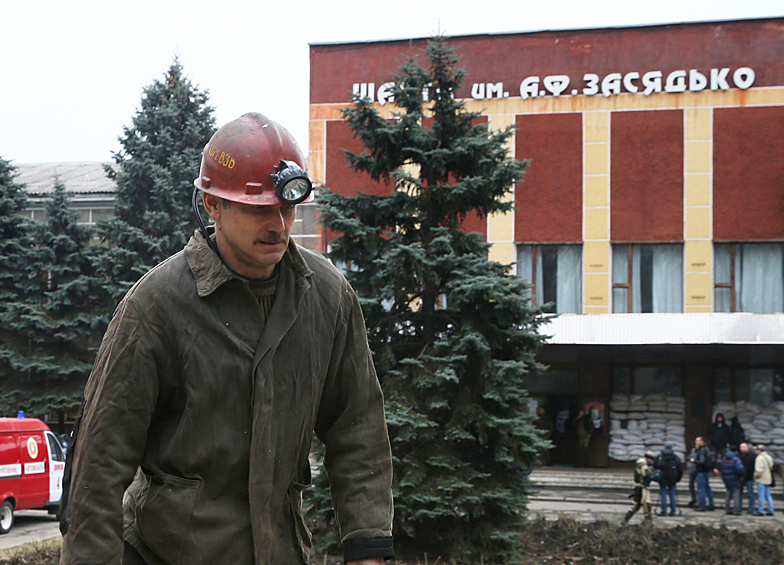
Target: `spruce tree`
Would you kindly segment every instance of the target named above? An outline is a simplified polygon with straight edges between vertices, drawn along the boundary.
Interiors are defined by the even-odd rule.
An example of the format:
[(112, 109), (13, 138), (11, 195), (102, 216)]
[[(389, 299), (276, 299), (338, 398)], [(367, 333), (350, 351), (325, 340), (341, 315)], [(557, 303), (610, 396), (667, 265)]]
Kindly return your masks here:
[(107, 167), (107, 175), (118, 183), (113, 218), (99, 225), (98, 231), (108, 248), (101, 261), (102, 272), (109, 278), (109, 289), (115, 300), (119, 299), (142, 274), (170, 255), (182, 249), (197, 225), (190, 207), (193, 183), (198, 174), (202, 150), (216, 129), (213, 108), (208, 105), (208, 92), (198, 88), (185, 76), (183, 67), (176, 58), (164, 76), (143, 89), (140, 108), (132, 119), (132, 125), (124, 128), (120, 138), (121, 150), (114, 154), (115, 167)]
[(103, 280), (93, 276), (94, 266), (92, 261), (96, 249), (89, 246), (90, 231), (77, 225), (77, 213), (71, 208), (70, 197), (64, 185), (56, 179), (53, 192), (45, 207), (45, 221), (33, 223), (28, 247), (25, 252), (26, 262), (19, 267), (25, 281), (17, 286), (16, 300), (6, 303), (2, 313), (5, 338), (0, 346), (0, 411), (7, 414), (22, 410), (38, 415), (57, 410), (77, 407), (81, 401), (82, 391), (90, 371), (96, 347), (95, 335), (100, 336), (108, 323), (107, 308), (101, 301)]
[(15, 167), (7, 160), (0, 158), (0, 314), (4, 311), (6, 306), (16, 300), (18, 295), (23, 290), (25, 279), (25, 270), (29, 261), (28, 253), (30, 248), (30, 243), (28, 237), (28, 223), (22, 216), (27, 206), (28, 197), (24, 185), (16, 183), (14, 179), (17, 175)]
[[(17, 373), (13, 367), (18, 357), (17, 350), (10, 344), (16, 339), (11, 323), (15, 317), (13, 313), (17, 305), (25, 302), (26, 296), (32, 291), (28, 274), (30, 266), (34, 260), (32, 256), (32, 243), (29, 237), (29, 221), (25, 220), (22, 215), (27, 206), (27, 195), (24, 185), (15, 182), (16, 168), (8, 161), (0, 157), (0, 384), (0, 391), (7, 391), (7, 385)], [(16, 416), (18, 406), (6, 406), (0, 398), (0, 416)]]
[(409, 57), (393, 80), (396, 111), (392, 119), (383, 118), (368, 99), (356, 98), (343, 116), (365, 148), (360, 154), (344, 151), (351, 166), (376, 181), (392, 180), (395, 187), (388, 196), (360, 195), (345, 197), (325, 189), (320, 196), (322, 223), (338, 234), (331, 257), (349, 266), (348, 277), (361, 299), (378, 376), (383, 385), (394, 464), (395, 544), (405, 550), (472, 562), (508, 559), (514, 555), (529, 491), (526, 470), (546, 444), (533, 425), (533, 415), (526, 412), (525, 376), (540, 368), (534, 357), (542, 338), (538, 331), (545, 318), (528, 301), (524, 281), (511, 274), (510, 267), (488, 260), (488, 246), (478, 234), (461, 231), (462, 222), (472, 211), (483, 217), (514, 208), (508, 196), (522, 179), (525, 163), (509, 158), (507, 146), (514, 129), (491, 133), (454, 95), (464, 76), (453, 50), (439, 37), (427, 44), (427, 69)]

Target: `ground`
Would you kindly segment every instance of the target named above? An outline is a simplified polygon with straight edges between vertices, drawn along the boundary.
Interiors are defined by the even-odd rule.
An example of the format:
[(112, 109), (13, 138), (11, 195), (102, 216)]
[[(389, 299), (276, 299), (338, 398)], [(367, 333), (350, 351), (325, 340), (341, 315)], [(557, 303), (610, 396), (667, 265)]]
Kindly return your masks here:
[[(762, 529), (751, 531), (741, 531), (698, 525), (664, 528), (643, 525), (620, 526), (604, 521), (583, 523), (567, 517), (556, 520), (538, 518), (530, 522), (522, 534), (522, 544), (526, 560), (518, 562), (533, 565), (602, 565), (667, 564), (690, 565), (780, 565), (784, 562), (784, 535), (780, 530)], [(37, 544), (24, 546), (0, 555), (0, 565), (57, 565), (59, 558), (59, 543)], [(395, 561), (393, 565), (449, 565), (450, 563), (433, 556), (423, 556), (405, 561)], [(337, 565), (343, 562), (339, 556), (319, 556), (313, 560), (314, 565)], [(474, 565), (452, 562), (453, 565)]]

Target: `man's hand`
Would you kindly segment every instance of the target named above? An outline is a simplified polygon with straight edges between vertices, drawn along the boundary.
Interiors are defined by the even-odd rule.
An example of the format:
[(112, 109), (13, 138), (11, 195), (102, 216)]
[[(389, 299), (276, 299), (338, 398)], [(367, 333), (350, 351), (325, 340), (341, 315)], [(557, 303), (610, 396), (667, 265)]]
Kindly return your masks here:
[(346, 565), (384, 565), (384, 559), (380, 557), (372, 558), (357, 560), (350, 561), (346, 562)]

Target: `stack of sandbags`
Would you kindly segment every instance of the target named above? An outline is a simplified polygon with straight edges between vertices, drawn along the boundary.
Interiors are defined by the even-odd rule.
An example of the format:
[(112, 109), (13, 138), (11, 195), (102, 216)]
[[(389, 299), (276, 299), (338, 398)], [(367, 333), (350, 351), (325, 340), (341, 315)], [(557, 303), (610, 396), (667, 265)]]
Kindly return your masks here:
[(754, 444), (760, 443), (764, 444), (777, 463), (784, 463), (784, 402), (776, 402), (769, 406), (763, 406), (747, 401), (739, 401), (735, 403), (727, 402), (717, 403), (713, 408), (711, 421), (715, 421), (716, 414), (723, 413), (727, 424), (731, 423), (732, 417), (737, 417), (743, 428), (748, 442)]
[(608, 452), (610, 458), (621, 461), (633, 461), (640, 457), (648, 450), (658, 454), (664, 447), (666, 443), (672, 443), (674, 452), (683, 459), (686, 451), (685, 440), (685, 400), (681, 397), (667, 396), (663, 394), (635, 395), (616, 394), (610, 402), (610, 441)]

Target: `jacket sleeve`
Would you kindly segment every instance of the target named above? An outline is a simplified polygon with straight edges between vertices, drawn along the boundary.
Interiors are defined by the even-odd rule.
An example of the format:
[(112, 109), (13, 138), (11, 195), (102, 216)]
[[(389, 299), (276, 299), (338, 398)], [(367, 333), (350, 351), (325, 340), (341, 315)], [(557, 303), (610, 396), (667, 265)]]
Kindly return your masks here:
[(156, 358), (150, 346), (151, 334), (126, 298), (118, 307), (101, 344), (92, 372), (85, 389), (85, 401), (73, 458), (69, 500), (64, 519), (67, 532), (62, 540), (61, 565), (119, 564), (121, 560), (123, 520), (122, 501), (124, 492), (132, 480), (145, 448), (147, 429), (155, 406), (158, 390)]
[(346, 560), (376, 557), (393, 557), (392, 529), (393, 506), (391, 489), (392, 475), (391, 454), (385, 418), (382, 392), (376, 375), (367, 341), (367, 336), (361, 309), (355, 294), (344, 280), (342, 292), (342, 306), (329, 370), (318, 412), (315, 431), (326, 447), (324, 464), (329, 480), (332, 498)]
[(764, 474), (766, 466), (766, 461), (765, 463), (764, 458), (758, 455), (755, 460), (754, 473), (753, 480), (758, 483), (762, 478), (763, 473)]

